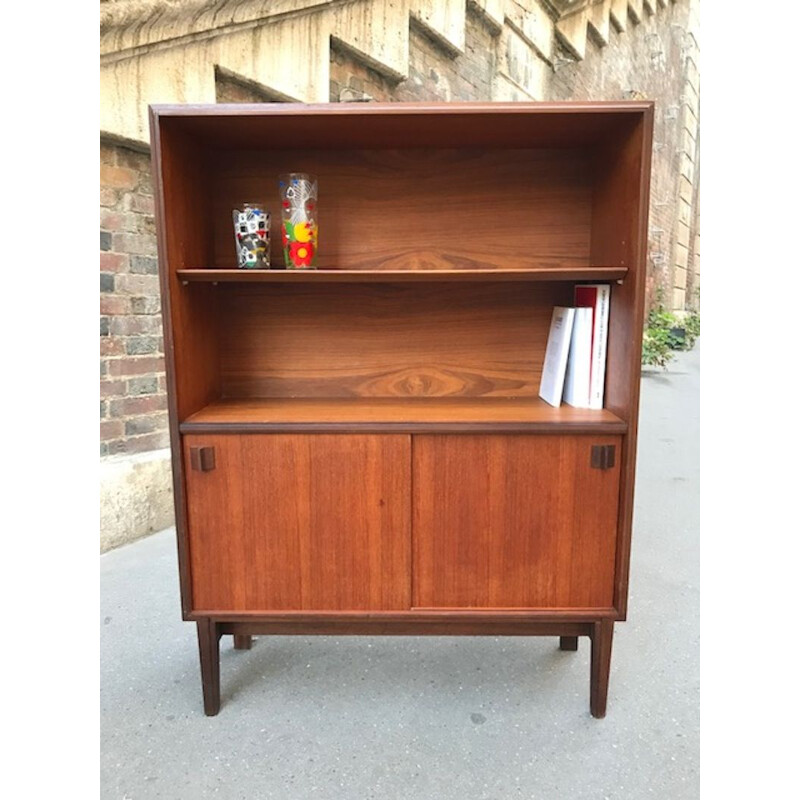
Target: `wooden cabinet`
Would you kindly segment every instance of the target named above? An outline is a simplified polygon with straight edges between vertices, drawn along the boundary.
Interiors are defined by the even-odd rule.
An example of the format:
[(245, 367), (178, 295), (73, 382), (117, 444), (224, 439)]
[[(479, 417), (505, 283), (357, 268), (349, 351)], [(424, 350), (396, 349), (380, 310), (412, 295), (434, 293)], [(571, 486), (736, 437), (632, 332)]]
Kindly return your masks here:
[[(648, 102), (559, 104), (391, 104), (159, 106), (150, 111), (183, 618), (197, 624), (205, 713), (219, 711), (219, 642), (231, 634), (236, 648), (249, 648), (253, 634), (542, 635), (559, 637), (561, 649), (574, 650), (580, 636), (591, 641), (590, 709), (597, 718), (605, 714), (613, 624), (625, 619), (632, 515), (653, 106)], [(612, 285), (604, 409), (551, 408), (537, 397), (553, 305), (570, 305), (578, 282), (603, 282)], [(311, 171), (319, 177), (319, 270), (280, 270), (278, 174)], [(270, 199), (273, 270), (236, 270), (230, 210), (251, 197)]]

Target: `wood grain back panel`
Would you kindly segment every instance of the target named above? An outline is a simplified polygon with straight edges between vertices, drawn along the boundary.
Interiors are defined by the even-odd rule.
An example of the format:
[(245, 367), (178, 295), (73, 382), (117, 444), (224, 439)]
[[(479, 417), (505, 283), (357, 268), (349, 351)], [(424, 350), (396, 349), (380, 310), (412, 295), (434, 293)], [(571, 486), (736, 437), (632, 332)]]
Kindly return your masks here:
[(555, 283), (535, 286), (506, 284), (436, 285), (357, 285), (217, 287), (224, 295), (221, 326), (221, 389), (225, 397), (348, 397), (537, 396), (552, 307), (571, 298), (571, 285)]
[(583, 150), (433, 149), (416, 148), (404, 150), (304, 150), (220, 151), (217, 156), (213, 190), (215, 247), (214, 267), (235, 267), (235, 255), (230, 210), (245, 198), (263, 199), (272, 213), (272, 264), (282, 265), (279, 223), (278, 175), (290, 171), (314, 173), (319, 177), (319, 268), (364, 269), (462, 269), (584, 266), (589, 263), (592, 188), (589, 154)]
[(608, 444), (620, 446), (620, 436), (420, 435), (413, 438), (413, 461), (414, 606), (425, 608), (610, 608), (613, 598), (619, 466), (603, 470), (590, 467), (591, 445)]
[(190, 435), (184, 436), (184, 463), (189, 464), (189, 447), (214, 447), (216, 465), (210, 472), (187, 470), (188, 521), (194, 610), (258, 611), (283, 610), (401, 610), (410, 608), (410, 437), (406, 435)]

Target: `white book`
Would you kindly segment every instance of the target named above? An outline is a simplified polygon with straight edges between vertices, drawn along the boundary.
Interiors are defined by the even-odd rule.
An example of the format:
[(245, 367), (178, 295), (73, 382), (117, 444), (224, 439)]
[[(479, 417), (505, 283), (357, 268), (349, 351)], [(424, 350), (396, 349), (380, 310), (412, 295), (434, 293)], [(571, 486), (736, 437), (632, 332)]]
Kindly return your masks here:
[(575, 309), (563, 307), (554, 307), (552, 315), (540, 385), (539, 396), (552, 406), (560, 406), (562, 397)]
[(590, 402), (589, 407), (593, 409), (602, 409), (604, 398), (604, 385), (605, 379), (608, 329), (611, 287), (606, 284), (589, 284), (575, 286), (575, 304), (579, 307), (588, 307), (593, 310), (592, 333), (592, 344)]
[(575, 308), (575, 312), (564, 387), (564, 402), (574, 407), (583, 408), (590, 408), (590, 401), (592, 362), (593, 310), (588, 307)]

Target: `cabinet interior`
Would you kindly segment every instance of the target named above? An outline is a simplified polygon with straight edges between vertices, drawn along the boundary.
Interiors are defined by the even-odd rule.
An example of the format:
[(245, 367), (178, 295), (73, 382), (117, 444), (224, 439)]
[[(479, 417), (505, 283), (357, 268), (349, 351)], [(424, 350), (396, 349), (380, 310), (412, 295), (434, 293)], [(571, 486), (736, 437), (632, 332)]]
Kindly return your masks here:
[[(630, 220), (638, 192), (641, 114), (576, 114), (574, 119), (512, 116), (499, 126), (480, 114), (458, 116), (327, 117), (324, 125), (311, 126), (303, 116), (167, 117), (159, 127), (171, 291), (179, 420), (201, 423), (206, 413), (223, 405), (227, 422), (239, 421), (237, 409), (249, 408), (248, 419), (269, 422), (292, 414), (291, 404), (328, 399), (353, 421), (361, 407), (365, 419), (392, 405), (395, 421), (426, 418), (425, 408), (464, 422), (499, 404), (511, 421), (537, 415), (555, 425), (585, 416), (586, 411), (548, 408), (537, 397), (552, 307), (571, 304), (574, 284), (568, 270), (583, 270), (581, 282), (606, 279), (608, 269), (626, 269), (624, 282), (613, 282), (605, 412), (594, 412), (597, 422), (626, 422), (631, 399), (630, 340), (636, 283), (635, 238)], [(313, 172), (319, 179), (320, 270), (441, 272), (443, 281), (262, 283), (186, 283), (177, 270), (232, 270), (236, 263), (230, 210), (243, 200), (263, 200), (271, 215), (272, 264), (281, 261), (277, 175), (292, 171)], [(554, 280), (475, 281), (468, 273), (489, 270), (553, 271)], [(405, 417), (397, 404), (407, 400)]]

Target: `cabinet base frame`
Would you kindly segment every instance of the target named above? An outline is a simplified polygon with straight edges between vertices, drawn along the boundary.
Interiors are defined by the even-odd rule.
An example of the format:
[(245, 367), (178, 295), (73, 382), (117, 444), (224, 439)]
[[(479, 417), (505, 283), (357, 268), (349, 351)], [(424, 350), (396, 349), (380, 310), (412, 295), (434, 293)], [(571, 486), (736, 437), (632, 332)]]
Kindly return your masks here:
[(428, 635), (495, 636), (558, 636), (560, 650), (577, 650), (578, 636), (588, 636), (591, 642), (590, 709), (593, 718), (603, 718), (606, 713), (614, 619), (608, 616), (586, 621), (552, 621), (525, 619), (480, 618), (477, 614), (468, 619), (424, 617), (420, 618), (375, 618), (355, 616), (348, 618), (314, 619), (312, 615), (283, 618), (240, 620), (199, 616), (197, 625), (204, 707), (206, 716), (216, 716), (220, 708), (219, 642), (222, 635), (233, 635), (235, 649), (250, 649), (252, 635), (389, 635), (412, 636)]

